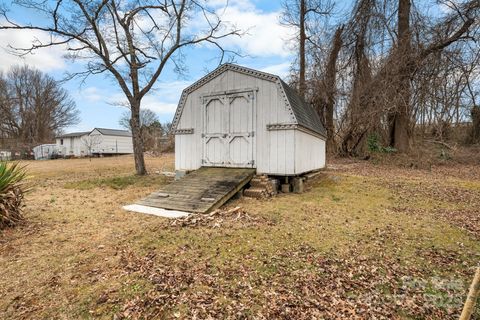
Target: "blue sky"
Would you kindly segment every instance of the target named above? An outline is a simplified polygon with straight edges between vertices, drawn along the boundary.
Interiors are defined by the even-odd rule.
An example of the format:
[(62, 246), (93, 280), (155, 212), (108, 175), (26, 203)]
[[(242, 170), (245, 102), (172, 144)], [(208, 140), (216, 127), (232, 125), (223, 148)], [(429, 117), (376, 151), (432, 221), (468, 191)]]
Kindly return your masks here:
[[(279, 17), (281, 9), (281, 1), (257, 0), (238, 0), (229, 2), (229, 7), (222, 19), (232, 23), (244, 30), (248, 29), (248, 34), (240, 38), (232, 38), (226, 42), (227, 48), (241, 51), (246, 57), (236, 57), (236, 63), (282, 76), (286, 76), (294, 58), (294, 54), (287, 44), (289, 38), (294, 31), (279, 24)], [(76, 102), (80, 115), (81, 121), (78, 125), (66, 129), (66, 131), (82, 131), (96, 127), (119, 128), (118, 122), (121, 115), (127, 109), (112, 104), (123, 99), (123, 95), (112, 78), (99, 75), (90, 77), (83, 85), (79, 80), (72, 80), (63, 84)], [(186, 51), (186, 65), (188, 69), (186, 76), (180, 77), (172, 71), (171, 65), (157, 82), (154, 91), (144, 98), (142, 106), (151, 109), (156, 112), (162, 122), (171, 121), (182, 90), (217, 65), (218, 60), (211, 57), (218, 56), (219, 52), (210, 47), (200, 46)], [(27, 64), (42, 70), (57, 79), (62, 79), (67, 71), (79, 70), (80, 66), (62, 58), (63, 52), (61, 47), (43, 49), (22, 59), (9, 54), (7, 48), (9, 44), (15, 46), (27, 46), (36, 37), (42, 39), (45, 35), (33, 32), (13, 31), (0, 31), (0, 71), (6, 71), (11, 66), (17, 64)], [(40, 18), (32, 12), (25, 11), (12, 11), (12, 18), (24, 22), (38, 22)]]
[[(209, 4), (229, 2), (228, 8), (222, 16), (222, 20), (235, 25), (243, 30), (248, 30), (246, 36), (230, 38), (224, 43), (227, 49), (240, 50), (245, 57), (236, 57), (236, 63), (286, 77), (295, 58), (295, 54), (288, 42), (296, 31), (279, 24), (282, 7), (282, 0), (208, 0)], [(85, 131), (95, 127), (119, 128), (119, 119), (126, 108), (112, 105), (116, 102), (122, 101), (124, 97), (117, 84), (112, 78), (99, 75), (90, 77), (83, 85), (79, 80), (71, 80), (63, 85), (75, 100), (80, 114), (81, 122), (77, 125), (66, 129), (66, 131)], [(211, 58), (218, 56), (219, 52), (211, 47), (202, 46), (186, 50), (185, 62), (188, 72), (184, 77), (180, 77), (172, 71), (171, 63), (157, 82), (152, 92), (142, 101), (142, 107), (150, 109), (157, 113), (162, 123), (171, 121), (182, 90), (205, 74), (207, 70), (214, 70), (219, 60)], [(46, 39), (47, 35), (38, 32), (26, 31), (0, 31), (0, 71), (7, 71), (10, 66), (17, 64), (27, 64), (37, 68), (59, 80), (63, 78), (66, 72), (82, 69), (80, 64), (63, 59), (64, 50), (59, 47), (43, 49), (22, 59), (8, 53), (8, 45), (27, 48), (34, 38)], [(11, 16), (16, 22), (33, 23), (43, 22), (36, 12), (16, 9), (11, 12)], [(342, 19), (351, 12), (352, 0), (335, 1), (334, 19)], [(422, 12), (432, 11), (438, 13), (448, 11), (448, 8), (440, 6), (432, 0), (414, 3), (422, 6)]]

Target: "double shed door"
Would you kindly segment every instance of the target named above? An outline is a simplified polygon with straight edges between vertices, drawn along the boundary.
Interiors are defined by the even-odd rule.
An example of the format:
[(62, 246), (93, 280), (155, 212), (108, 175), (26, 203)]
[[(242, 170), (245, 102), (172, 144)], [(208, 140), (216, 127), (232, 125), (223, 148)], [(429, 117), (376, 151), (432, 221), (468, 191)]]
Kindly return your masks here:
[(209, 166), (234, 167), (242, 167), (251, 168), (255, 167), (254, 157), (255, 131), (255, 111), (256, 89), (248, 89), (246, 90), (206, 95), (202, 97), (203, 101), (204, 115), (204, 130), (202, 135), (203, 143), (203, 166)]

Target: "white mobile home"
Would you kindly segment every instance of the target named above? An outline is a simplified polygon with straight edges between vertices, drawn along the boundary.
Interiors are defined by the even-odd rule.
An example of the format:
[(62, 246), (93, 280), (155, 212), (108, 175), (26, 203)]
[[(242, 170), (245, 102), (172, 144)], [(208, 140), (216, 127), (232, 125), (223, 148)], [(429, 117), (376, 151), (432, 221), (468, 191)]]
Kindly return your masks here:
[(77, 157), (86, 156), (87, 152), (82, 139), (87, 136), (90, 132), (72, 132), (74, 133), (69, 133), (61, 135), (56, 137), (56, 144), (59, 149), (59, 154), (63, 156), (72, 156)]
[(133, 153), (133, 147), (132, 136), (130, 132), (125, 130), (98, 128), (94, 128), (91, 132), (78, 132), (61, 135), (56, 137), (56, 145), (64, 152), (63, 156), (70, 156), (79, 157), (93, 155), (104, 155), (127, 154)]
[(173, 122), (173, 128), (175, 136), (175, 170), (194, 170), (204, 166), (256, 168), (258, 173), (287, 176), (297, 175), (325, 167), (325, 147), (326, 133), (318, 114), (284, 82), (278, 76), (231, 64), (224, 64), (183, 91)]

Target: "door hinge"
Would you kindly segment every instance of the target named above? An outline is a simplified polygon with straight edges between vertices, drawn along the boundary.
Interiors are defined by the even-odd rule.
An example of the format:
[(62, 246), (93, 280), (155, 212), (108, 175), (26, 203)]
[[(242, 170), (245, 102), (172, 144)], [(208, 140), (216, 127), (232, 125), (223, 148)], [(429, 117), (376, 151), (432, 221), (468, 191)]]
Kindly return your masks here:
[(255, 132), (253, 131), (251, 132), (250, 132), (248, 136), (250, 137), (254, 137), (255, 136)]

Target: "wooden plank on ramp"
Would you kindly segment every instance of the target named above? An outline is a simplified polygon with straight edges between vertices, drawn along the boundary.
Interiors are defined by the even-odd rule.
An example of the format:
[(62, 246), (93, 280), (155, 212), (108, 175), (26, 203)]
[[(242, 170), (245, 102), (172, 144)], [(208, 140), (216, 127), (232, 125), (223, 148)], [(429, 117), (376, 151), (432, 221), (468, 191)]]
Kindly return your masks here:
[(171, 183), (136, 203), (140, 205), (171, 210), (201, 213), (207, 213), (221, 206), (245, 186), (251, 180), (255, 173), (256, 169), (246, 168), (229, 168), (203, 167), (178, 180)]

